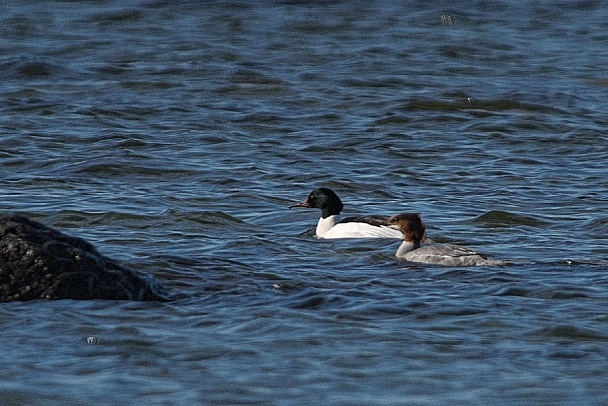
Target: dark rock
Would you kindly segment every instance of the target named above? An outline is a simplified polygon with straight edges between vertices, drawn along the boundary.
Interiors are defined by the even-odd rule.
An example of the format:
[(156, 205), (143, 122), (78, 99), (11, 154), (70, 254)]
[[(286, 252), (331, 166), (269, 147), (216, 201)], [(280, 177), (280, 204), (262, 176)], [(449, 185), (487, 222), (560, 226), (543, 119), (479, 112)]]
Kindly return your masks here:
[(91, 244), (82, 239), (70, 236), (19, 215), (0, 215), (0, 302), (41, 299), (101, 299), (124, 300), (168, 300), (167, 291), (154, 278), (121, 266), (110, 259), (98, 253)]

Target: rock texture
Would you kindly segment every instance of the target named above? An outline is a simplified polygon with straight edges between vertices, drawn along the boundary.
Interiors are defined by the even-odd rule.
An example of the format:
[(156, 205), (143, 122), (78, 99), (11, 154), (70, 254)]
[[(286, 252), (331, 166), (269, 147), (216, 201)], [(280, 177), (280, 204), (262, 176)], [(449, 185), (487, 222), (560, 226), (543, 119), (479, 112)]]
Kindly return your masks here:
[(152, 277), (127, 269), (98, 253), (91, 244), (82, 239), (70, 236), (19, 215), (0, 215), (0, 302), (42, 299), (101, 299), (124, 300), (168, 300), (167, 291)]

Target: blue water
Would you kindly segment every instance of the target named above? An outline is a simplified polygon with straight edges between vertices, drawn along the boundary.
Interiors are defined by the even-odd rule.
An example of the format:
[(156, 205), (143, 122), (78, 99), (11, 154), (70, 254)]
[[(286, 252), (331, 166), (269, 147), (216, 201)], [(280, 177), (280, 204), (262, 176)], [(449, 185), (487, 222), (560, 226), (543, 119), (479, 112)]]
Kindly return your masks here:
[[(171, 303), (95, 301), (15, 302), (0, 305), (0, 405), (158, 404), (361, 405), (527, 404), (600, 405), (608, 403), (608, 225), (605, 168), (608, 156), (608, 76), (605, 72), (608, 32), (604, 1), (321, 2), (107, 1), (19, 1), (0, 4), (0, 190), (3, 210), (17, 212), (94, 243), (102, 253), (130, 267), (156, 276), (176, 297)], [(344, 201), (346, 214), (421, 212), (432, 239), (466, 245), (514, 264), (506, 267), (445, 268), (407, 264), (394, 258), (398, 240), (319, 241), (313, 237), (318, 211), (286, 209), (320, 185), (334, 189)]]

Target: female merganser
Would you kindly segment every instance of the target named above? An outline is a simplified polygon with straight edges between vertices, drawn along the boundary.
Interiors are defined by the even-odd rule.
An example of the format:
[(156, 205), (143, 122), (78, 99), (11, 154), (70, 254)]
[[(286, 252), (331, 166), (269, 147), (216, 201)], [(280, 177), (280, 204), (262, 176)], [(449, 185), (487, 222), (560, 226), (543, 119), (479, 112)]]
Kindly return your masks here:
[(420, 243), (425, 241), (426, 237), (425, 226), (422, 221), (419, 213), (402, 213), (392, 217), (388, 220), (389, 226), (402, 231), (404, 240), (395, 254), (397, 258), (401, 258), (412, 262), (450, 266), (494, 266), (507, 264), (506, 262), (495, 260), (465, 247), (450, 244), (446, 245), (428, 245), (421, 247)]
[(305, 201), (289, 206), (289, 208), (297, 207), (316, 208), (321, 209), (322, 213), (316, 228), (316, 237), (327, 239), (352, 238), (403, 238), (402, 232), (389, 227), (387, 222), (390, 216), (382, 216), (378, 215), (341, 218), (340, 214), (343, 208), (343, 204), (335, 192), (327, 188), (319, 188), (312, 191)]

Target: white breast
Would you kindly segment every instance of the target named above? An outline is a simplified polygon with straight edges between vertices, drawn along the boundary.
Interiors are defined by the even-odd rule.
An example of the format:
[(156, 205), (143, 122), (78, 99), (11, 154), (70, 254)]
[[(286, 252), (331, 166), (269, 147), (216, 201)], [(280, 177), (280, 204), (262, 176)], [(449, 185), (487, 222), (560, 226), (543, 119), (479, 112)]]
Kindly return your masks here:
[[(338, 223), (329, 228), (322, 229), (320, 234), (319, 225), (317, 228), (317, 237), (320, 238), (330, 239), (351, 238), (395, 238), (399, 239), (403, 238), (403, 234), (398, 230), (385, 226), (376, 226), (365, 223), (353, 222), (346, 223)], [(328, 220), (326, 219), (321, 219), (319, 223), (323, 220)]]

